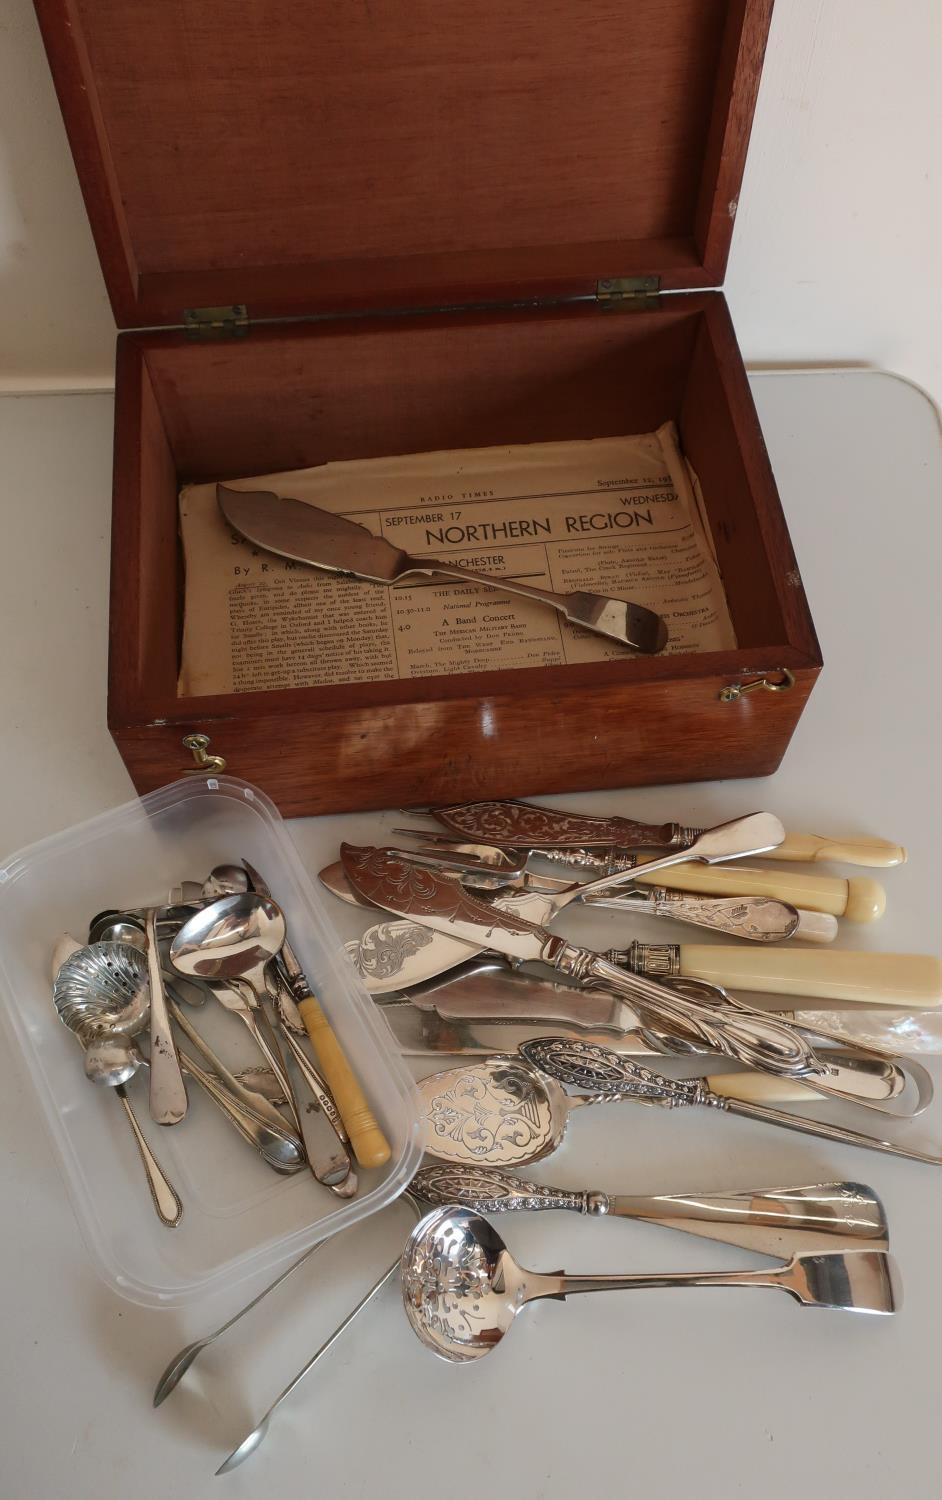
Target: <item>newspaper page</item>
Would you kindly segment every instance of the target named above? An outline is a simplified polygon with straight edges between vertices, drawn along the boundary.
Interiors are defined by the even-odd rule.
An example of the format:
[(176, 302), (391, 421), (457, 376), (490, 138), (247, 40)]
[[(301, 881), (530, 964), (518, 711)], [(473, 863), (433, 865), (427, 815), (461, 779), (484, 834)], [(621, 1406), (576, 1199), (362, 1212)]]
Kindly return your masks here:
[[(564, 593), (583, 590), (644, 604), (667, 619), (670, 653), (732, 649), (736, 640), (694, 477), (679, 451), (673, 424), (653, 434), (432, 453), (328, 464), (309, 469), (225, 482), (232, 488), (269, 490), (347, 517), (417, 558), (443, 557), (464, 567)], [(233, 533), (220, 515), (213, 484), (195, 484), (180, 492), (180, 522), (186, 577), (180, 696), (197, 696), (635, 658), (627, 648), (570, 624), (552, 607), (469, 582), (417, 576), (390, 587), (315, 570), (255, 548)]]

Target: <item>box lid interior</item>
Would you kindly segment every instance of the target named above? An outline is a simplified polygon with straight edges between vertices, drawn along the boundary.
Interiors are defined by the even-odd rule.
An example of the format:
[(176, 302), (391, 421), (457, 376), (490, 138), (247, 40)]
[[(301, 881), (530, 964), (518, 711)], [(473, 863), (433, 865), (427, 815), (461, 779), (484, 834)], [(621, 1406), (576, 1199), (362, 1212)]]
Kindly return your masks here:
[(471, 0), (446, 8), (429, 0), (247, 0), (235, 7), (212, 0), (35, 0), (116, 321), (122, 328), (181, 322), (184, 308), (241, 302), (252, 318), (592, 293), (599, 278), (658, 275), (664, 288), (718, 285), (723, 278), (773, 0), (543, 0)]

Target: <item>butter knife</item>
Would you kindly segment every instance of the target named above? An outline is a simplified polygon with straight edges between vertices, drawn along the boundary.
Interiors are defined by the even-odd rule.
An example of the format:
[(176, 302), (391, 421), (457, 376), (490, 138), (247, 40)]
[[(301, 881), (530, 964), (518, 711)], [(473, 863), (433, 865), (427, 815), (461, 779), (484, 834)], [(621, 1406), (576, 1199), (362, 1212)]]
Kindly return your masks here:
[[(571, 1036), (571, 1028), (545, 1023), (508, 1023), (446, 1018), (434, 1011), (418, 1010), (405, 995), (392, 995), (376, 999), (380, 1012), (392, 1031), (401, 1052), (404, 1056), (437, 1057), (444, 1055), (490, 1055), (515, 1051), (522, 1043), (550, 1035), (562, 1037)], [(594, 1041), (626, 1056), (659, 1056), (636, 1032), (622, 1034), (586, 1029), (579, 1032), (580, 1038)]]
[[(722, 898), (690, 894), (653, 885), (646, 889), (633, 885), (612, 893), (598, 892), (585, 904), (619, 912), (624, 916), (642, 915), (666, 918), (749, 941), (770, 944), (791, 940), (828, 944), (837, 936), (838, 924), (835, 916), (801, 909), (778, 899), (760, 896), (731, 896)], [(498, 868), (483, 868), (470, 861), (435, 850), (405, 848), (399, 852), (416, 864), (425, 864), (457, 880), (479, 895), (492, 891), (505, 897), (525, 891), (546, 896), (545, 913), (539, 917), (528, 911), (531, 919), (547, 923), (566, 907), (583, 901), (584, 887), (577, 882), (556, 879), (525, 871), (508, 873)], [(348, 899), (353, 895), (341, 872), (341, 886), (331, 885), (331, 872), (338, 867), (330, 867), (319, 876), (333, 893)], [(393, 829), (393, 833), (412, 832)]]
[(265, 491), (236, 491), (217, 484), (217, 500), (224, 518), (239, 535), (270, 552), (323, 570), (389, 586), (408, 578), (441, 575), (483, 585), (549, 605), (572, 623), (645, 654), (659, 653), (665, 646), (669, 635), (665, 621), (655, 612), (635, 603), (586, 592), (562, 594), (525, 584), (515, 578), (487, 575), (435, 557), (413, 557), (356, 523), (301, 501)]
[(639, 1015), (639, 1023), (690, 1039), (746, 1064), (777, 1075), (812, 1078), (826, 1073), (827, 1065), (818, 1058), (809, 1040), (787, 1023), (729, 1000), (721, 1011), (685, 997), (644, 977), (626, 973), (596, 953), (553, 935), (540, 925), (477, 900), (456, 883), (380, 849), (343, 844), (340, 855), (347, 878), (355, 890), (369, 902), (480, 947), (494, 949), (517, 961), (544, 961), (581, 985), (602, 985), (625, 999)]
[[(634, 869), (633, 882), (714, 896), (766, 896), (784, 901), (800, 909), (841, 917), (855, 923), (868, 923), (879, 919), (885, 911), (885, 891), (870, 878), (848, 879), (781, 868), (773, 871), (737, 862), (730, 865), (708, 866), (686, 863), (646, 876), (644, 859), (630, 857), (625, 867)], [(348, 902), (366, 905), (353, 893), (338, 861), (320, 871), (319, 879), (335, 895)], [(537, 877), (539, 882), (545, 882), (550, 877)]]
[[(895, 1006), (907, 1012), (942, 1006), (942, 960), (932, 955), (887, 953), (871, 951), (738, 947), (716, 944), (646, 944), (634, 942), (624, 949), (611, 949), (596, 955), (619, 971), (651, 979), (688, 978), (770, 995), (829, 1001), (835, 1005)], [(375, 995), (423, 983), (498, 945), (483, 931), (477, 946), (444, 930), (434, 931), (417, 921), (375, 923), (360, 940), (346, 944), (347, 952), (370, 992)], [(492, 911), (492, 925), (519, 917), (541, 925), (547, 920), (545, 900), (537, 894), (523, 893), (478, 904)]]
[[(677, 1050), (670, 1037), (639, 1026), (633, 1010), (622, 1000), (600, 991), (586, 991), (492, 967), (470, 968), (449, 983), (413, 990), (407, 998), (416, 1009), (438, 1017), (445, 1031), (459, 1038), (468, 1024), (485, 1025), (496, 1034), (495, 1050), (510, 1050), (510, 1042), (500, 1040), (501, 1031), (522, 1027), (538, 1033), (541, 1026), (562, 1029), (562, 1033), (585, 1039), (588, 1030), (609, 1047), (615, 1038), (631, 1039), (628, 1055), (669, 1054)], [(920, 1113), (932, 1099), (932, 1082), (923, 1068), (909, 1060), (892, 1061), (878, 1056), (855, 1055), (827, 1047), (827, 1081), (777, 1081), (787, 1090), (774, 1095), (779, 1100), (807, 1097), (807, 1087), (893, 1115)], [(755, 1098), (762, 1087), (770, 1100), (768, 1075), (736, 1074), (720, 1089), (733, 1094), (749, 1088)]]
[[(515, 800), (474, 802), (428, 808), (427, 813), (452, 833), (509, 848), (529, 850), (561, 863), (607, 868), (612, 864), (592, 851), (609, 851), (617, 855), (644, 848), (686, 849), (706, 830), (673, 822), (654, 825), (623, 817), (577, 814)], [(906, 860), (905, 848), (875, 837), (838, 839), (812, 834), (786, 834), (785, 840), (764, 854), (769, 859), (812, 862), (830, 861), (881, 869), (897, 865)]]

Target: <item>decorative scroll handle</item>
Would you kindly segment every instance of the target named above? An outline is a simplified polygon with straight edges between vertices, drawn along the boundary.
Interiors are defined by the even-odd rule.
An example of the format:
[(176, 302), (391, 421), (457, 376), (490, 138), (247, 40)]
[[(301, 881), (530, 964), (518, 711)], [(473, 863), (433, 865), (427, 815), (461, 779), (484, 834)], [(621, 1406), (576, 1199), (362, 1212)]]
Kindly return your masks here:
[(798, 911), (787, 903), (768, 897), (718, 899), (700, 897), (682, 892), (657, 889), (654, 907), (656, 914), (753, 941), (776, 943), (790, 938), (799, 924)]
[(635, 869), (639, 865), (636, 856), (596, 851), (584, 847), (572, 848), (548, 847), (539, 846), (530, 851), (554, 863), (569, 868), (590, 870), (599, 875), (618, 874)]
[[(545, 1037), (522, 1043), (519, 1050), (529, 1063), (561, 1083), (572, 1086), (582, 1095), (600, 1096), (610, 1098), (627, 1097), (666, 1104), (670, 1107), (692, 1106), (712, 1103), (713, 1097), (698, 1079), (681, 1080), (671, 1079), (624, 1058), (610, 1049), (594, 1044), (566, 1038)], [(725, 1102), (717, 1098), (718, 1107), (725, 1107)]]
[(486, 1169), (456, 1164), (435, 1163), (420, 1167), (410, 1185), (410, 1191), (429, 1203), (435, 1205), (462, 1204), (482, 1213), (500, 1212), (518, 1209), (535, 1210), (567, 1210), (585, 1213), (590, 1212), (589, 1195), (583, 1192), (569, 1192), (520, 1179), (494, 1168)]
[(432, 808), (432, 815), (447, 828), (468, 837), (505, 846), (542, 850), (546, 844), (566, 849), (617, 848), (624, 850), (640, 847), (668, 848), (683, 847), (695, 837), (697, 830), (686, 829), (675, 823), (652, 825), (623, 818), (572, 814), (523, 802), (503, 801), (484, 801)]
[[(698, 1104), (720, 1109), (736, 1115), (784, 1127), (795, 1132), (938, 1166), (942, 1164), (942, 1156), (909, 1148), (862, 1132), (848, 1129), (809, 1117), (798, 1116), (760, 1104), (719, 1095), (706, 1088), (703, 1080), (677, 1081), (661, 1077), (621, 1057), (610, 1049), (596, 1044), (560, 1038), (541, 1038), (521, 1044), (519, 1051), (533, 1066), (564, 1083), (596, 1093), (606, 1092), (611, 1096), (654, 1097), (649, 1090), (659, 1087), (670, 1094), (675, 1104)], [(679, 1090), (696, 1089), (696, 1097), (681, 1097)]]
[[(799, 914), (795, 907), (784, 901), (762, 896), (721, 898), (700, 896), (658, 887), (647, 890), (596, 898), (585, 904), (629, 913), (633, 907), (656, 916), (669, 918), (751, 941), (769, 943), (785, 941), (793, 935), (799, 924)], [(626, 964), (628, 950), (610, 950), (606, 956), (616, 963)]]
[(777, 1017), (737, 1005), (733, 1014), (721, 1013), (680, 996), (643, 976), (629, 974), (597, 954), (561, 941), (543, 956), (560, 971), (582, 983), (602, 983), (603, 987), (625, 997), (641, 1015), (644, 1023), (689, 1038), (752, 1067), (782, 1076), (797, 1077), (827, 1073), (826, 1065), (817, 1058), (811, 1045), (795, 1028)]

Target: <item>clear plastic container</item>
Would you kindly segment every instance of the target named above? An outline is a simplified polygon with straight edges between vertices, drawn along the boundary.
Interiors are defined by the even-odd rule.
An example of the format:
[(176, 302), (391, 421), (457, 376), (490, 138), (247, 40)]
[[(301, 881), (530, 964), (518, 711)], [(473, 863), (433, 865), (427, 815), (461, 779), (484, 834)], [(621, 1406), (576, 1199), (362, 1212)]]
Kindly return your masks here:
[[(263, 792), (228, 776), (182, 780), (14, 855), (0, 870), (0, 1001), (41, 1103), (84, 1238), (102, 1276), (120, 1294), (144, 1306), (178, 1306), (262, 1271), (273, 1271), (317, 1239), (360, 1221), (392, 1200), (407, 1185), (422, 1155), (417, 1110), (411, 1078), (347, 958), (321, 898), (304, 871), (284, 822)], [(158, 1222), (124, 1111), (110, 1089), (86, 1081), (80, 1044), (58, 1019), (50, 997), (53, 946), (64, 931), (85, 942), (90, 918), (102, 909), (159, 905), (182, 879), (203, 880), (213, 866), (246, 858), (261, 872), (285, 913), (293, 947), (392, 1145), (391, 1161), (379, 1172), (360, 1172), (360, 1192), (348, 1202), (338, 1198), (305, 1171), (281, 1178), (242, 1140), (197, 1085), (188, 1082), (188, 1116), (177, 1127), (159, 1128), (148, 1119), (146, 1072), (127, 1087), (149, 1144), (183, 1200), (184, 1217), (174, 1230)], [(261, 1064), (242, 1023), (210, 998), (189, 1017), (233, 1070)]]

